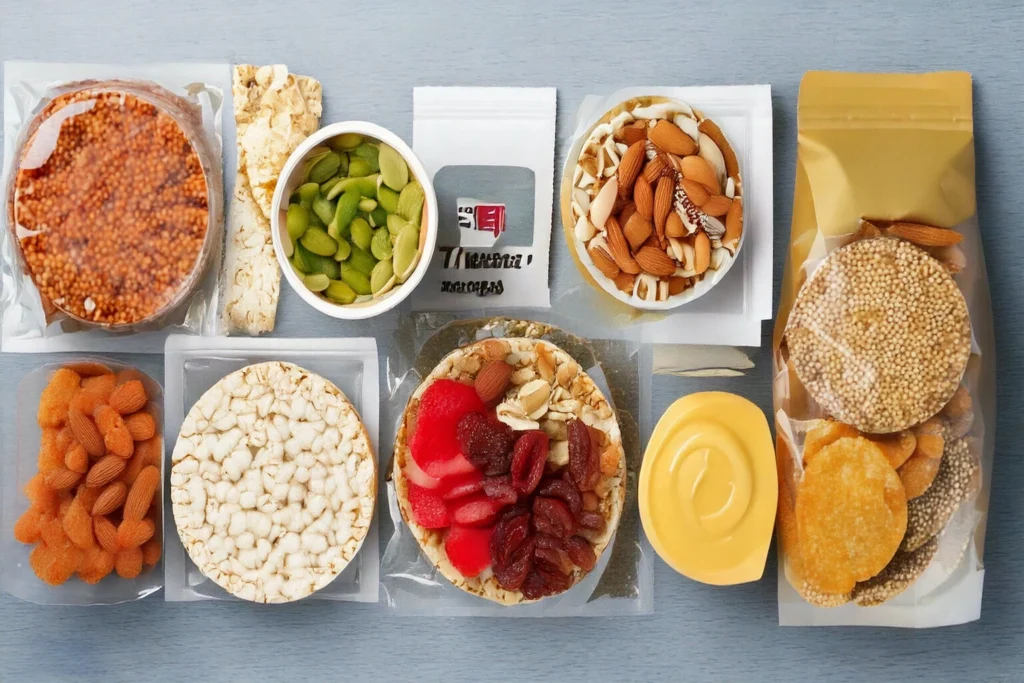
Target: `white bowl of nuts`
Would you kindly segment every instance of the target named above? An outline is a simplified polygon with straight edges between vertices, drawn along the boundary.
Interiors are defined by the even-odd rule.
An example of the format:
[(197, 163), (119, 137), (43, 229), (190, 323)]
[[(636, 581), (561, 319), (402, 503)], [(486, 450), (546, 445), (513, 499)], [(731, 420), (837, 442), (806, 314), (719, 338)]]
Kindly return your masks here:
[(425, 275), (436, 242), (438, 218), (437, 199), (427, 173), (409, 146), (394, 133), (369, 122), (351, 121), (328, 125), (306, 139), (288, 158), (274, 192), (271, 215), (271, 229), (274, 249), (286, 280), (305, 301), (324, 314), (343, 319), (366, 319), (392, 309), (408, 296)]
[(631, 307), (647, 310), (669, 310), (701, 297), (723, 278), (736, 259), (743, 242), (742, 185), (737, 157), (718, 126), (701, 112), (680, 101), (662, 97), (636, 97), (619, 104), (604, 114), (572, 147), (563, 177), (561, 199), (563, 224), (572, 253), (587, 275), (605, 292)]

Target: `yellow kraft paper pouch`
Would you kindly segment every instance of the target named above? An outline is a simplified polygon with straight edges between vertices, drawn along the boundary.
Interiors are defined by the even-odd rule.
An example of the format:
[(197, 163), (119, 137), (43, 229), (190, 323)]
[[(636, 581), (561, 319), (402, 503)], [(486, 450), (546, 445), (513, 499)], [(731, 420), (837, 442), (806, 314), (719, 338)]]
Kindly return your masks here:
[(791, 235), (773, 341), (774, 394), (779, 478), (779, 613), (781, 625), (874, 625), (926, 627), (963, 623), (979, 618), (982, 591), (984, 530), (993, 447), (995, 359), (991, 308), (976, 209), (971, 78), (968, 73), (874, 74), (807, 72), (799, 93), (797, 166)]

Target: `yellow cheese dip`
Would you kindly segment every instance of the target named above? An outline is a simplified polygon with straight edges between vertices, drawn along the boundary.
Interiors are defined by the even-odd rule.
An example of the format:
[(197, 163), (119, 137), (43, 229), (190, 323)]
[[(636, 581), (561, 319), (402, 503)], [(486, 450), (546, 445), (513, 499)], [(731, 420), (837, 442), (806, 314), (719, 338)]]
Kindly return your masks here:
[(746, 398), (723, 392), (694, 393), (676, 401), (659, 420), (646, 449), (639, 480), (639, 508), (644, 529), (657, 553), (678, 572), (699, 582), (718, 585), (730, 585), (757, 580), (762, 576), (773, 529), (778, 495), (776, 467), (772, 438), (764, 413)]

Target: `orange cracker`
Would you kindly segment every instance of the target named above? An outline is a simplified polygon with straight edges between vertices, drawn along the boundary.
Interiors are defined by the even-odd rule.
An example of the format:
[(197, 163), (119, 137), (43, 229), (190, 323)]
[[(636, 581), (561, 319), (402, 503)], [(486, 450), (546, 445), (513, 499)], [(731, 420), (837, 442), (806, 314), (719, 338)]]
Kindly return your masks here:
[(848, 594), (858, 581), (866, 581), (880, 572), (890, 561), (899, 547), (907, 527), (907, 503), (902, 483), (881, 449), (864, 437), (843, 437), (821, 449), (807, 467), (797, 493), (796, 514), (804, 578), (820, 592), (835, 594)]
[(861, 435), (856, 428), (846, 424), (832, 420), (825, 420), (807, 432), (804, 443), (803, 458), (805, 467), (821, 449), (843, 437), (856, 437)]
[(909, 430), (885, 435), (872, 435), (867, 437), (880, 448), (894, 469), (897, 469), (909, 459), (915, 450), (917, 440), (913, 432)]

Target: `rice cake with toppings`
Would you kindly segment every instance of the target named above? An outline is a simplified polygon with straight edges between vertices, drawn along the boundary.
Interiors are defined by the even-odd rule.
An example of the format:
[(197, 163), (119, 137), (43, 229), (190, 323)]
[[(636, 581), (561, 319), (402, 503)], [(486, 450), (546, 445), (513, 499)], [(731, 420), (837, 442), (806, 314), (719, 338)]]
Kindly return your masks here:
[[(552, 439), (547, 463), (553, 466), (563, 466), (568, 460), (568, 444), (563, 432), (566, 420), (574, 417), (603, 434), (601, 479), (594, 491), (599, 497), (598, 511), (605, 518), (605, 529), (602, 533), (587, 532), (598, 562), (615, 534), (623, 510), (626, 486), (626, 464), (620, 429), (612, 406), (593, 380), (569, 354), (550, 342), (527, 338), (493, 338), (480, 341), (457, 349), (444, 358), (421, 383), (408, 402), (395, 442), (392, 478), (403, 519), (413, 534), (425, 556), (448, 581), (463, 591), (506, 606), (532, 602), (519, 590), (506, 590), (499, 585), (491, 569), (474, 578), (466, 578), (450, 563), (445, 550), (444, 529), (427, 529), (414, 521), (409, 499), (409, 480), (403, 471), (411, 457), (410, 442), (415, 429), (420, 398), (434, 381), (444, 378), (470, 384), (487, 361), (504, 360), (514, 367), (506, 397), (515, 396), (520, 388), (537, 379), (545, 379), (551, 388), (548, 410), (534, 419), (537, 413), (505, 416), (506, 424), (519, 420), (536, 423)], [(515, 401), (507, 399), (497, 406), (497, 414), (515, 412)], [(574, 566), (570, 588), (584, 578), (588, 573)], [(521, 423), (516, 429), (533, 427)]]
[(858, 241), (831, 252), (800, 289), (787, 325), (785, 337), (798, 378), (819, 405), (834, 418), (871, 434), (900, 432), (935, 415), (948, 403), (959, 386), (970, 355), (971, 333), (967, 305), (961, 292), (943, 265), (912, 243), (885, 237)]
[(901, 545), (901, 551), (911, 551), (917, 549), (942, 530), (959, 507), (980, 489), (980, 461), (977, 454), (973, 452), (968, 441), (964, 439), (947, 441), (937, 475), (926, 493), (908, 502), (906, 534)]

